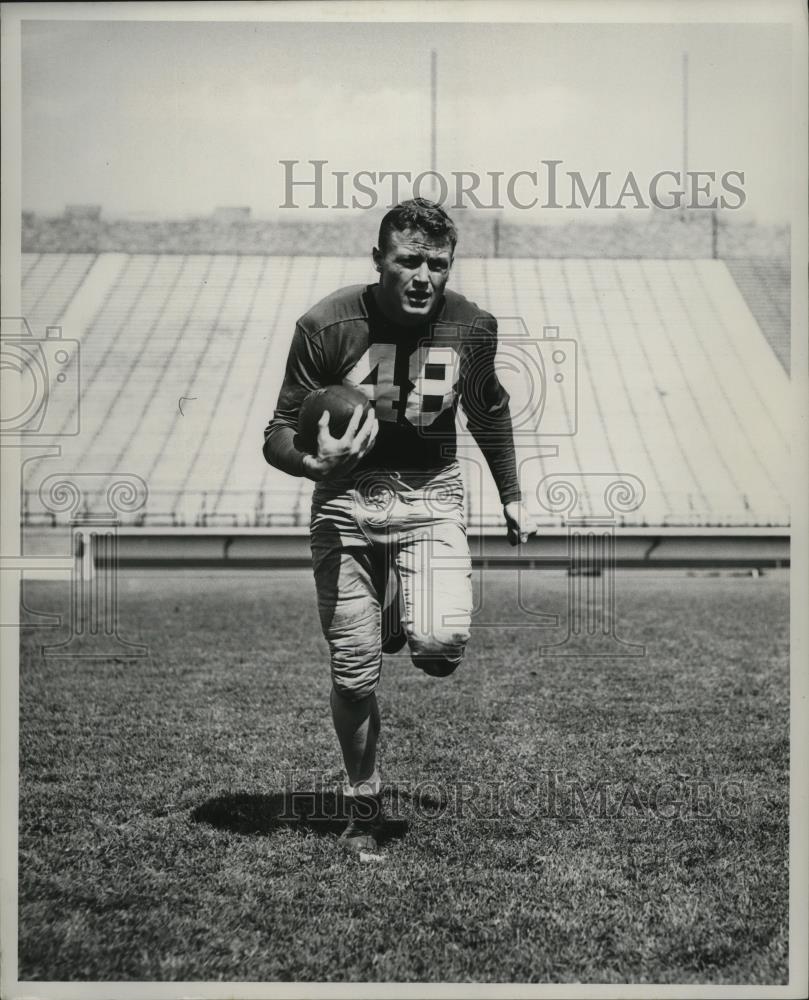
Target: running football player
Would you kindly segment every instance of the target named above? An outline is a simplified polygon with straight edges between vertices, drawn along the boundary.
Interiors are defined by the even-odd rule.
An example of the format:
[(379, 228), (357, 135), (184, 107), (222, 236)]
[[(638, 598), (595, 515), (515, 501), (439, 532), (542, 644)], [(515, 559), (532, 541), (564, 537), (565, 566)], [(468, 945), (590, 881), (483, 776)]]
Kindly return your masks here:
[[(406, 642), (414, 665), (431, 676), (448, 677), (461, 663), (469, 636), (472, 603), (471, 564), (466, 534), (463, 484), (457, 460), (455, 414), (459, 400), (498, 489), (510, 543), (519, 545), (537, 530), (522, 502), (516, 467), (508, 394), (494, 372), (498, 328), (494, 317), (447, 287), (457, 240), (456, 228), (442, 207), (420, 198), (399, 204), (383, 218), (373, 256), (378, 283), (341, 288), (311, 308), (297, 322), (276, 409), (265, 431), (264, 456), (270, 464), (292, 475), (315, 480), (311, 518), (311, 545), (320, 621), (330, 650), (332, 716), (347, 775), (344, 791), (351, 818), (342, 840), (353, 851), (376, 851), (381, 781), (376, 756), (380, 719), (376, 696), (383, 651), (394, 652)], [(300, 450), (296, 430), (299, 408), (310, 391), (334, 384), (351, 385), (366, 394), (374, 405), (362, 421), (359, 405), (345, 433), (337, 439), (328, 432), (329, 412), (319, 420), (317, 454)]]

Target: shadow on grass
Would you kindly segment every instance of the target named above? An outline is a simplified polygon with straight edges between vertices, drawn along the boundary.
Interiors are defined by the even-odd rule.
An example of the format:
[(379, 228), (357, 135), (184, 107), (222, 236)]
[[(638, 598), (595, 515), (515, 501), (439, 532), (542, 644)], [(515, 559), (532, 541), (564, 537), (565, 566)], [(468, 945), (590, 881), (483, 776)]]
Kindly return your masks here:
[[(204, 802), (192, 810), (191, 817), (193, 821), (244, 835), (270, 835), (281, 829), (290, 828), (322, 835), (339, 835), (345, 828), (348, 816), (342, 795), (326, 790), (300, 791), (281, 790), (264, 794), (236, 793), (219, 795)], [(407, 819), (386, 817), (378, 838), (380, 845), (404, 836), (408, 828)]]

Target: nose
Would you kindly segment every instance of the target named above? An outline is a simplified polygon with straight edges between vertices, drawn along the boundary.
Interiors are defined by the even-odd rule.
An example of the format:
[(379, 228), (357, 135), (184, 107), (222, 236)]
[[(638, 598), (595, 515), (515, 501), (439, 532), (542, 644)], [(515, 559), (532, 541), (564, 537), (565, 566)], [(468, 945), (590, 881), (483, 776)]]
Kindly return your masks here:
[(414, 281), (418, 284), (426, 285), (429, 280), (429, 269), (427, 262), (423, 261), (420, 266), (414, 277)]

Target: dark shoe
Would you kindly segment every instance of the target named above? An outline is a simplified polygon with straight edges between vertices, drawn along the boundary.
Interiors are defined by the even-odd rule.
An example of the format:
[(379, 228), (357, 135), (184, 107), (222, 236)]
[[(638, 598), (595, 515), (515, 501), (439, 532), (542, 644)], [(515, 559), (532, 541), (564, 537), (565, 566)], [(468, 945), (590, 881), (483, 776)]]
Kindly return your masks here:
[(365, 853), (374, 854), (378, 852), (378, 838), (383, 826), (380, 796), (356, 796), (343, 799), (348, 806), (349, 820), (348, 825), (340, 837), (340, 843), (346, 849), (356, 854)]
[(406, 643), (406, 634), (402, 619), (402, 597), (398, 574), (393, 564), (389, 572), (381, 618), (381, 645), (383, 653), (391, 655), (400, 651)]

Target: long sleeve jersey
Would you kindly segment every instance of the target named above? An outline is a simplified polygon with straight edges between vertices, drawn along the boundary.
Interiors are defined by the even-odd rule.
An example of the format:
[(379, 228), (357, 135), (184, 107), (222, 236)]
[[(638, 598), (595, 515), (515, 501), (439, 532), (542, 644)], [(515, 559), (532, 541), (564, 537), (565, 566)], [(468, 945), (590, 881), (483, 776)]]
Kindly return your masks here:
[(375, 300), (372, 285), (344, 287), (321, 301), (297, 321), (277, 406), (265, 431), (264, 456), (270, 464), (294, 476), (304, 475), (303, 454), (295, 444), (299, 408), (309, 392), (328, 385), (343, 384), (357, 388), (372, 401), (380, 426), (374, 447), (355, 468), (356, 473), (371, 469), (402, 472), (438, 469), (454, 461), (457, 451), (455, 416), (459, 400), (467, 417), (467, 426), (486, 459), (503, 504), (520, 499), (508, 395), (493, 367), (497, 348), (497, 324), (494, 317), (457, 293), (447, 290), (437, 313), (425, 324), (409, 328), (395, 324), (382, 313)]

